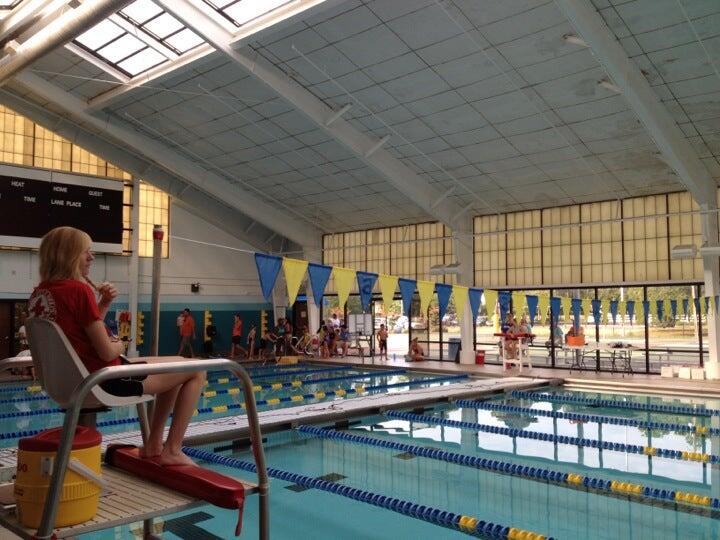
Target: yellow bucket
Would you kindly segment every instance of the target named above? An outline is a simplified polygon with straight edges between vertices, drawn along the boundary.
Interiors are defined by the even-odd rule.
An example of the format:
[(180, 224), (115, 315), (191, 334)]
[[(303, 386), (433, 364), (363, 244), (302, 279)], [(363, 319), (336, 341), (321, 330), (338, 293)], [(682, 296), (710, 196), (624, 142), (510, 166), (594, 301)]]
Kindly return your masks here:
[[(55, 527), (62, 527), (80, 524), (93, 518), (97, 512), (101, 488), (99, 484), (101, 472), (101, 434), (95, 430), (85, 427), (78, 427), (75, 432), (70, 459), (70, 464), (66, 472), (59, 502)], [(20, 440), (17, 461), (17, 474), (14, 488), (18, 519), (24, 526), (34, 528), (39, 526), (52, 473), (53, 465), (61, 436), (61, 427), (42, 432), (34, 437)]]

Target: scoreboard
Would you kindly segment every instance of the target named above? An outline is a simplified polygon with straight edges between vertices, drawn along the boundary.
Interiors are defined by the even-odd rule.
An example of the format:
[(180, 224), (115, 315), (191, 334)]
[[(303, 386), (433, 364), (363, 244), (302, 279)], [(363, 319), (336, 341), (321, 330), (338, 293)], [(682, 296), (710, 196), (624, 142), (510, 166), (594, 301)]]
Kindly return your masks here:
[(60, 226), (71, 226), (87, 232), (93, 240), (93, 250), (100, 252), (121, 253), (123, 228), (123, 183), (105, 179), (3, 166), (0, 170), (0, 246), (38, 248), (43, 235), (53, 228)]

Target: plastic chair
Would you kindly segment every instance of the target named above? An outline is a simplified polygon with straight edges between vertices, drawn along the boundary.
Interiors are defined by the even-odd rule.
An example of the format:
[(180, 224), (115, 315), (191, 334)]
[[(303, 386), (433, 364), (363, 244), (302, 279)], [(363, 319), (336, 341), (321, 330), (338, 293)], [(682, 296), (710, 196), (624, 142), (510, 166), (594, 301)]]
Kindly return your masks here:
[[(46, 393), (63, 408), (67, 408), (70, 404), (69, 400), (76, 387), (89, 376), (89, 372), (60, 328), (57, 324), (49, 320), (37, 318), (29, 318), (26, 324), (32, 358), (38, 377)], [(104, 391), (99, 385), (92, 389), (90, 394), (83, 405), (85, 409), (134, 405), (152, 400), (153, 396), (149, 395), (125, 397), (114, 396)]]

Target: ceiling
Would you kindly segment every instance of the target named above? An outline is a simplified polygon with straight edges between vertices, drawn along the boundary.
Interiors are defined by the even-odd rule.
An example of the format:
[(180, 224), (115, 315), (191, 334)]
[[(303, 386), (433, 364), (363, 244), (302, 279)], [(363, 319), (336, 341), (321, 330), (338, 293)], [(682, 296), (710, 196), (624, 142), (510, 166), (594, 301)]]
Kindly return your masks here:
[[(334, 3), (246, 42), (241, 51), (280, 69), (289, 80), (333, 110), (353, 105), (343, 116), (353, 129), (376, 140), (389, 136), (383, 147), (395, 162), (452, 204), (474, 215), (521, 210), (682, 190), (680, 179), (661, 158), (654, 142), (623, 96), (597, 83), (607, 76), (590, 49), (562, 38), (576, 32), (552, 0), (447, 0), (440, 2), (425, 0), (348, 0)], [(431, 206), (417, 204), (368, 158), (360, 155), (224, 54), (214, 51), (171, 73), (130, 88), (91, 113), (151, 138), (239, 192), (256, 196), (279, 211), (324, 233), (421, 222), (436, 219)], [(592, 0), (597, 12), (650, 84), (716, 183), (720, 176), (720, 2), (714, 0)], [(32, 64), (30, 71), (85, 102), (119, 85), (107, 72), (63, 47)], [(30, 89), (12, 82), (11, 91), (39, 103), (47, 103)]]

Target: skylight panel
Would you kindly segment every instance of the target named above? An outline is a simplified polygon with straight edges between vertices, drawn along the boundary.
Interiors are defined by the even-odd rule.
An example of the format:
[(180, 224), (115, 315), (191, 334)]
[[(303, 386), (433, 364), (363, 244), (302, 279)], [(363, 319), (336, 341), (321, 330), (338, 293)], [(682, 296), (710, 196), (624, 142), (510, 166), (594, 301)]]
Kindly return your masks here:
[(237, 26), (241, 26), (282, 6), (290, 3), (294, 0), (233, 0), (229, 1), (223, 0), (205, 0), (205, 1)]
[(118, 12), (122, 15), (124, 15), (131, 19), (139, 25), (142, 25), (151, 19), (163, 13), (163, 9), (150, 0), (137, 0)]
[(118, 63), (117, 67), (132, 77), (144, 72), (167, 61), (166, 57), (153, 49), (149, 47), (133, 55)]
[(0, 0), (0, 10), (11, 10), (23, 1), (21, 0)]
[(204, 43), (204, 40), (199, 36), (190, 30), (186, 28), (185, 29), (167, 38), (166, 43), (182, 54)]
[(125, 33), (124, 30), (114, 23), (106, 19), (91, 28), (76, 38), (76, 42), (93, 52), (113, 40)]
[(140, 50), (148, 46), (132, 35), (126, 33), (126, 34), (102, 48), (97, 50), (97, 54), (103, 58), (114, 64)]
[(183, 24), (167, 13), (163, 13), (163, 14), (153, 19), (142, 27), (161, 40), (166, 38), (171, 34), (175, 33), (184, 28)]

